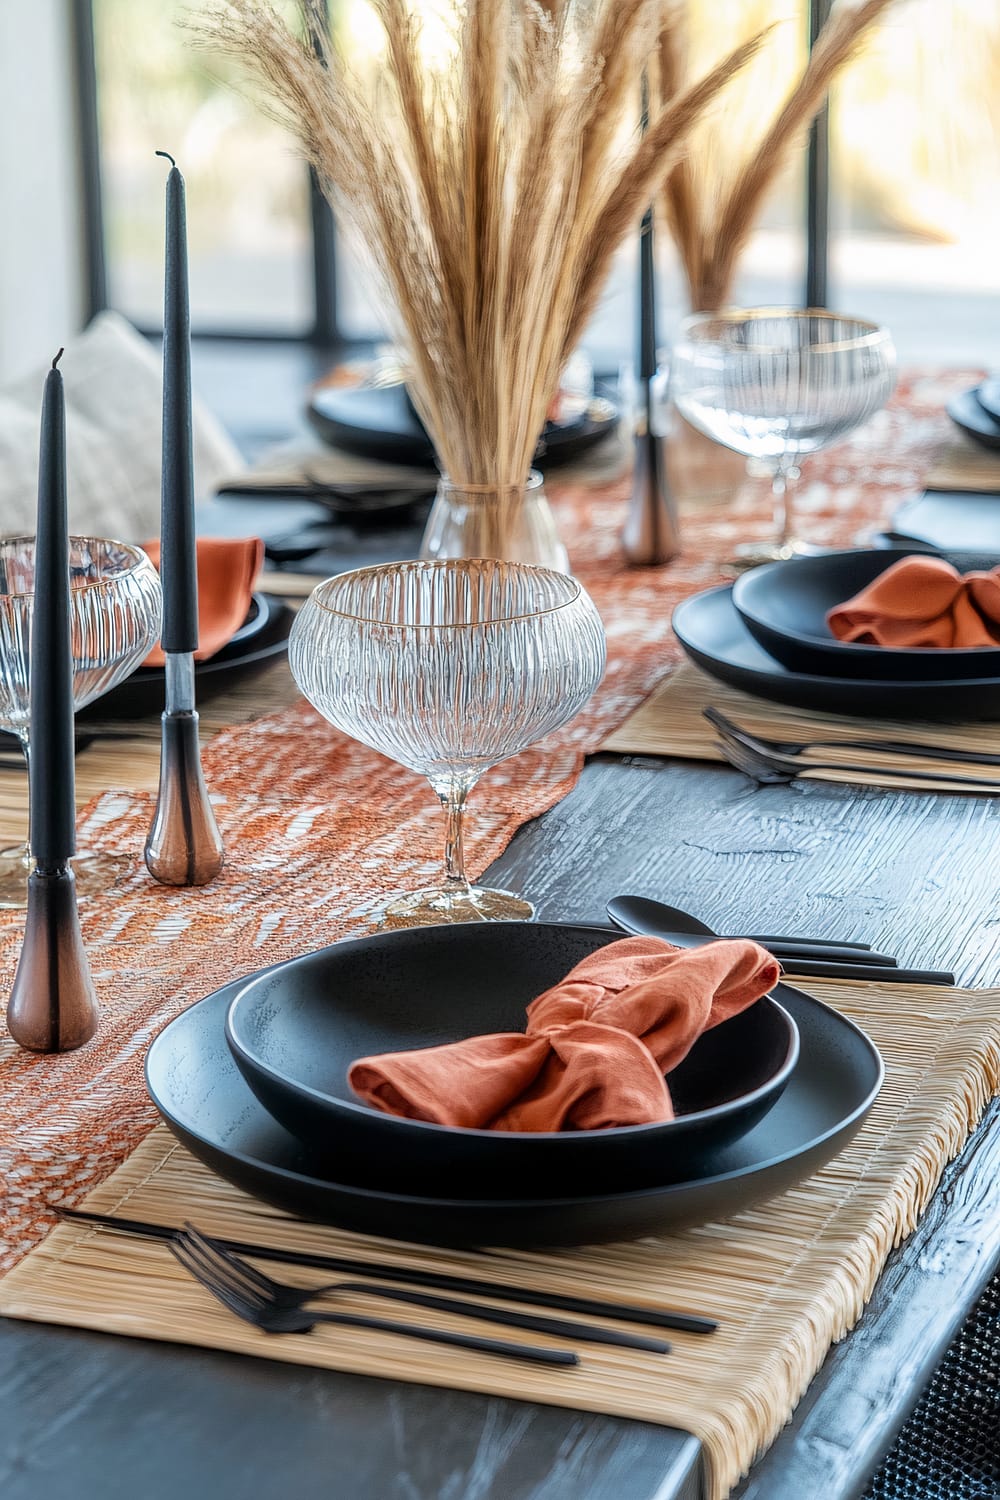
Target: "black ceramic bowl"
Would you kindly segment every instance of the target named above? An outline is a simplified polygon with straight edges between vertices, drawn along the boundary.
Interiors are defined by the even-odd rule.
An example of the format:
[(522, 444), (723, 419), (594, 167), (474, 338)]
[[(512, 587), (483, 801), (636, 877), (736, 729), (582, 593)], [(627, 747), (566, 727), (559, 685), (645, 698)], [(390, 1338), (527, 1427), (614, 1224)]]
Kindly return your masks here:
[(824, 554), (768, 564), (741, 575), (733, 586), (733, 601), (751, 634), (777, 661), (793, 671), (830, 677), (919, 682), (947, 679), (1000, 678), (1000, 647), (954, 648), (895, 648), (838, 641), (826, 625), (826, 613), (870, 584), (896, 562), (915, 554), (899, 548)]
[(553, 924), (487, 923), (403, 930), (342, 942), (251, 978), (229, 1008), (225, 1034), (238, 1067), (264, 1107), (313, 1150), (333, 1151), (356, 1172), (391, 1170), (410, 1192), (523, 1197), (584, 1188), (593, 1192), (681, 1180), (696, 1171), (706, 1152), (747, 1132), (779, 1098), (799, 1052), (797, 1030), (787, 1012), (770, 996), (702, 1036), (668, 1080), (679, 1117), (671, 1122), (594, 1131), (531, 1134), (447, 1127), (387, 1115), (362, 1103), (347, 1085), (348, 1068), (359, 1057), (439, 1044), (482, 1033), (524, 1031), (526, 1005), (613, 936), (606, 929)]

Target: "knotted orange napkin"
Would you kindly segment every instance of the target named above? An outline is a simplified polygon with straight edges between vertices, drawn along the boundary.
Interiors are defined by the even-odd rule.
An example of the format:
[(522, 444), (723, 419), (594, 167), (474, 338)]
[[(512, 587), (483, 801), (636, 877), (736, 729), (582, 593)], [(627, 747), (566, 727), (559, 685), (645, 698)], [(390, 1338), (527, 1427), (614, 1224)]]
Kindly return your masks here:
[(1000, 645), (1000, 570), (961, 574), (944, 559), (931, 556), (915, 556), (898, 560), (865, 589), (827, 614), (827, 625), (838, 640), (898, 648), (915, 647), (963, 648)]
[(351, 1065), (348, 1082), (363, 1101), (388, 1113), (444, 1125), (530, 1132), (604, 1128), (656, 1122), (675, 1118), (665, 1077), (684, 1057), (702, 1032), (732, 1017), (768, 992), (779, 979), (780, 964), (759, 946), (746, 940), (722, 940), (687, 951), (647, 936), (613, 942), (582, 961), (562, 981), (529, 1004), (527, 1032), (479, 1036), (446, 1045), (362, 1059)]
[[(262, 539), (197, 538), (196, 563), (198, 594), (199, 646), (194, 655), (197, 661), (206, 660), (223, 647), (243, 624), (248, 614), (254, 585), (264, 560), (264, 545)], [(148, 667), (162, 667), (166, 660), (162, 650), (158, 644), (149, 654), (142, 665)], [(160, 541), (141, 544), (157, 570), (160, 564)]]

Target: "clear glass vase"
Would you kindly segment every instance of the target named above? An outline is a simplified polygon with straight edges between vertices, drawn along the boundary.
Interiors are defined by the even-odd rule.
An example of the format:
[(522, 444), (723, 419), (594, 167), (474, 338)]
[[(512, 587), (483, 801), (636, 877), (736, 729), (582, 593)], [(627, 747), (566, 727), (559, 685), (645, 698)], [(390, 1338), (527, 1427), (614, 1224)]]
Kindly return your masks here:
[(487, 558), (542, 567), (565, 573), (571, 572), (566, 550), (560, 540), (541, 474), (532, 470), (525, 485), (456, 484), (442, 476), (423, 536), (420, 558), (432, 560)]

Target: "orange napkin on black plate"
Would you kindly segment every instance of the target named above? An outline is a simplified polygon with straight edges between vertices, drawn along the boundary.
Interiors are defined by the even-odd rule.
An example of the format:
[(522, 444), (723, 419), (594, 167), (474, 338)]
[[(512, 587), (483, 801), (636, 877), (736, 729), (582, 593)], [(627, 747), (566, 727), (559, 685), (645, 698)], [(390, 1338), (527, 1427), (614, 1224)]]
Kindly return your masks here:
[(444, 1125), (528, 1132), (607, 1128), (670, 1120), (675, 1116), (664, 1075), (681, 1062), (701, 1033), (738, 1013), (772, 989), (780, 975), (779, 963), (759, 946), (746, 940), (721, 940), (691, 950), (679, 949), (657, 938), (635, 937), (612, 943), (584, 959), (562, 981), (529, 1004), (527, 1032), (478, 1036), (446, 1045), (362, 1059), (351, 1064), (349, 1084), (366, 1103), (389, 1113)]
[(916, 647), (963, 648), (1000, 646), (1000, 570), (961, 574), (944, 559), (931, 556), (914, 556), (899, 560), (854, 597), (827, 613), (827, 623), (833, 635), (841, 641), (897, 648)]
[[(253, 590), (264, 560), (264, 545), (261, 539), (198, 538), (196, 545), (199, 627), (199, 646), (194, 655), (197, 661), (206, 660), (222, 648), (243, 624), (249, 611)], [(162, 667), (165, 662), (164, 654), (158, 643), (143, 662), (144, 667)], [(143, 543), (143, 549), (158, 570), (160, 561), (160, 544), (159, 540)]]

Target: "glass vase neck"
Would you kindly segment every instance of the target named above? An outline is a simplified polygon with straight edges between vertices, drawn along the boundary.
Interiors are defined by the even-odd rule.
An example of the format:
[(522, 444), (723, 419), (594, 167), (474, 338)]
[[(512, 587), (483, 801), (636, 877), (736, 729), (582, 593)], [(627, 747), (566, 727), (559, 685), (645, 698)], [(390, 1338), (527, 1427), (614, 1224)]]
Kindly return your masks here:
[(495, 484), (461, 482), (442, 476), (424, 534), (420, 556), (425, 559), (492, 558), (570, 573), (569, 558), (559, 536), (545, 493), (542, 476), (533, 469), (523, 485), (499, 482)]

